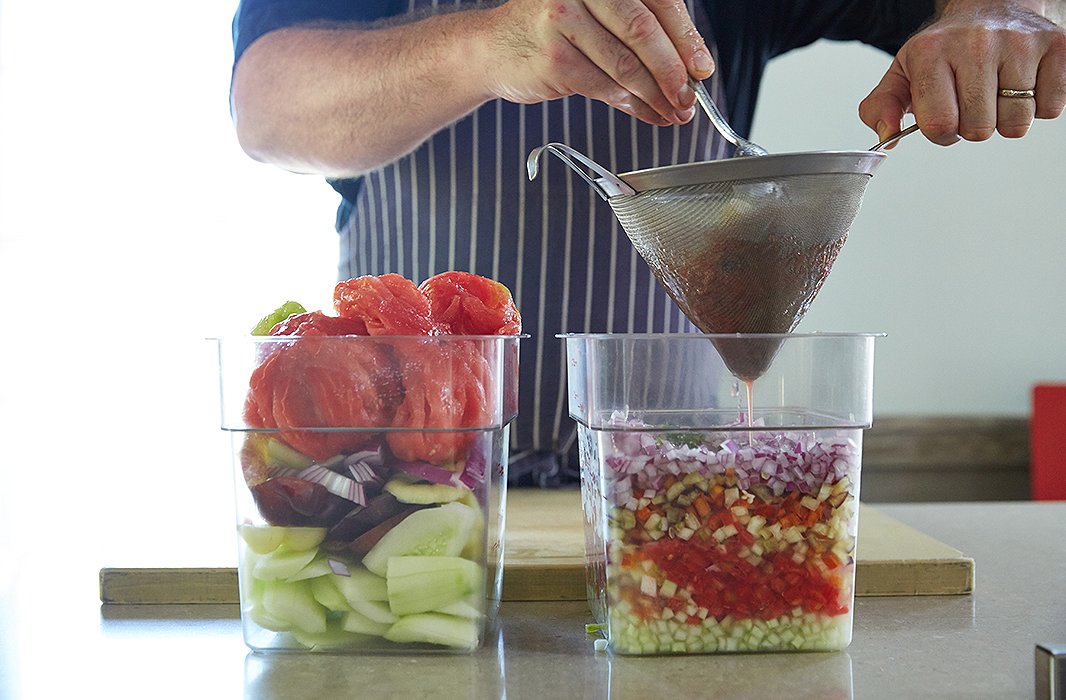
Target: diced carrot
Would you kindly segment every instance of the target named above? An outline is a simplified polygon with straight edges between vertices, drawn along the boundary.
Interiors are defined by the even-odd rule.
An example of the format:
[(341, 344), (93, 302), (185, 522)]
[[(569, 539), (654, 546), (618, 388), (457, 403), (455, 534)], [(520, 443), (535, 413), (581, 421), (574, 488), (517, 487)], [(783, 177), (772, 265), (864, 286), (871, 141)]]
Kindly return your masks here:
[(645, 506), (637, 510), (635, 514), (637, 519), (642, 523), (646, 522), (650, 516), (652, 512), (648, 506)]
[(712, 504), (706, 495), (701, 495), (692, 503), (698, 515), (701, 520), (706, 519), (712, 509)]
[(839, 567), (842, 564), (838, 557), (831, 552), (825, 552), (822, 556), (823, 562), (831, 569)]

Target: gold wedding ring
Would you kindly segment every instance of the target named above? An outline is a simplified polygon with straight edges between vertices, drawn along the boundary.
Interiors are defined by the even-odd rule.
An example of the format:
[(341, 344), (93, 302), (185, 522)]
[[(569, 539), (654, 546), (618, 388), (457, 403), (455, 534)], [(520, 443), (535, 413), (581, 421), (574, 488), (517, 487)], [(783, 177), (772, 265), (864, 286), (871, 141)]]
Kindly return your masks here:
[(999, 96), (1006, 98), (1035, 98), (1035, 91), (1032, 89), (1025, 90), (1005, 89), (1000, 89), (998, 92)]

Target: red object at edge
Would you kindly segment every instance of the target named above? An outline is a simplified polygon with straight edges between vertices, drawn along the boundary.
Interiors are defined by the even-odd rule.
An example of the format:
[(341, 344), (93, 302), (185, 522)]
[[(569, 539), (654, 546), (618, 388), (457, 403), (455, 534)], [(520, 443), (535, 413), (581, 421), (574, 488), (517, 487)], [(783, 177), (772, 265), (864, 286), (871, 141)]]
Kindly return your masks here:
[(1030, 422), (1030, 477), (1032, 499), (1041, 501), (1066, 500), (1066, 384), (1040, 384), (1033, 387), (1032, 402), (1032, 414)]

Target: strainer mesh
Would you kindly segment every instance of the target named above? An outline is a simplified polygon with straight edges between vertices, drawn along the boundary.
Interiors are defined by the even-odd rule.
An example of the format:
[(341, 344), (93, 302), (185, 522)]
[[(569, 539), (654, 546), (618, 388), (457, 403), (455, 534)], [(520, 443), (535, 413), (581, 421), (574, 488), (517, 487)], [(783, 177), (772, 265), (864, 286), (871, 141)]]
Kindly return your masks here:
[[(870, 175), (830, 173), (781, 176), (773, 179), (738, 180), (647, 190), (636, 195), (611, 197), (608, 201), (625, 232), (666, 290), (694, 324), (705, 333), (787, 333), (797, 326), (824, 282), (858, 212)], [(747, 358), (723, 356), (733, 371), (746, 380), (764, 372), (776, 351), (776, 345)]]

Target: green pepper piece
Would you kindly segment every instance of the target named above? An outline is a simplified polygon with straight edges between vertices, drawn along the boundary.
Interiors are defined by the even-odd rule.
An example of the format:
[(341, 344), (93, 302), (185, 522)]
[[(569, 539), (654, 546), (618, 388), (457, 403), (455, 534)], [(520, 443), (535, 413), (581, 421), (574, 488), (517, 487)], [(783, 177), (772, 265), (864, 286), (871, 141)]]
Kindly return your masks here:
[(259, 321), (252, 330), (252, 335), (257, 336), (264, 336), (268, 335), (270, 330), (278, 323), (295, 314), (306, 313), (306, 309), (299, 303), (292, 301), (287, 301)]

